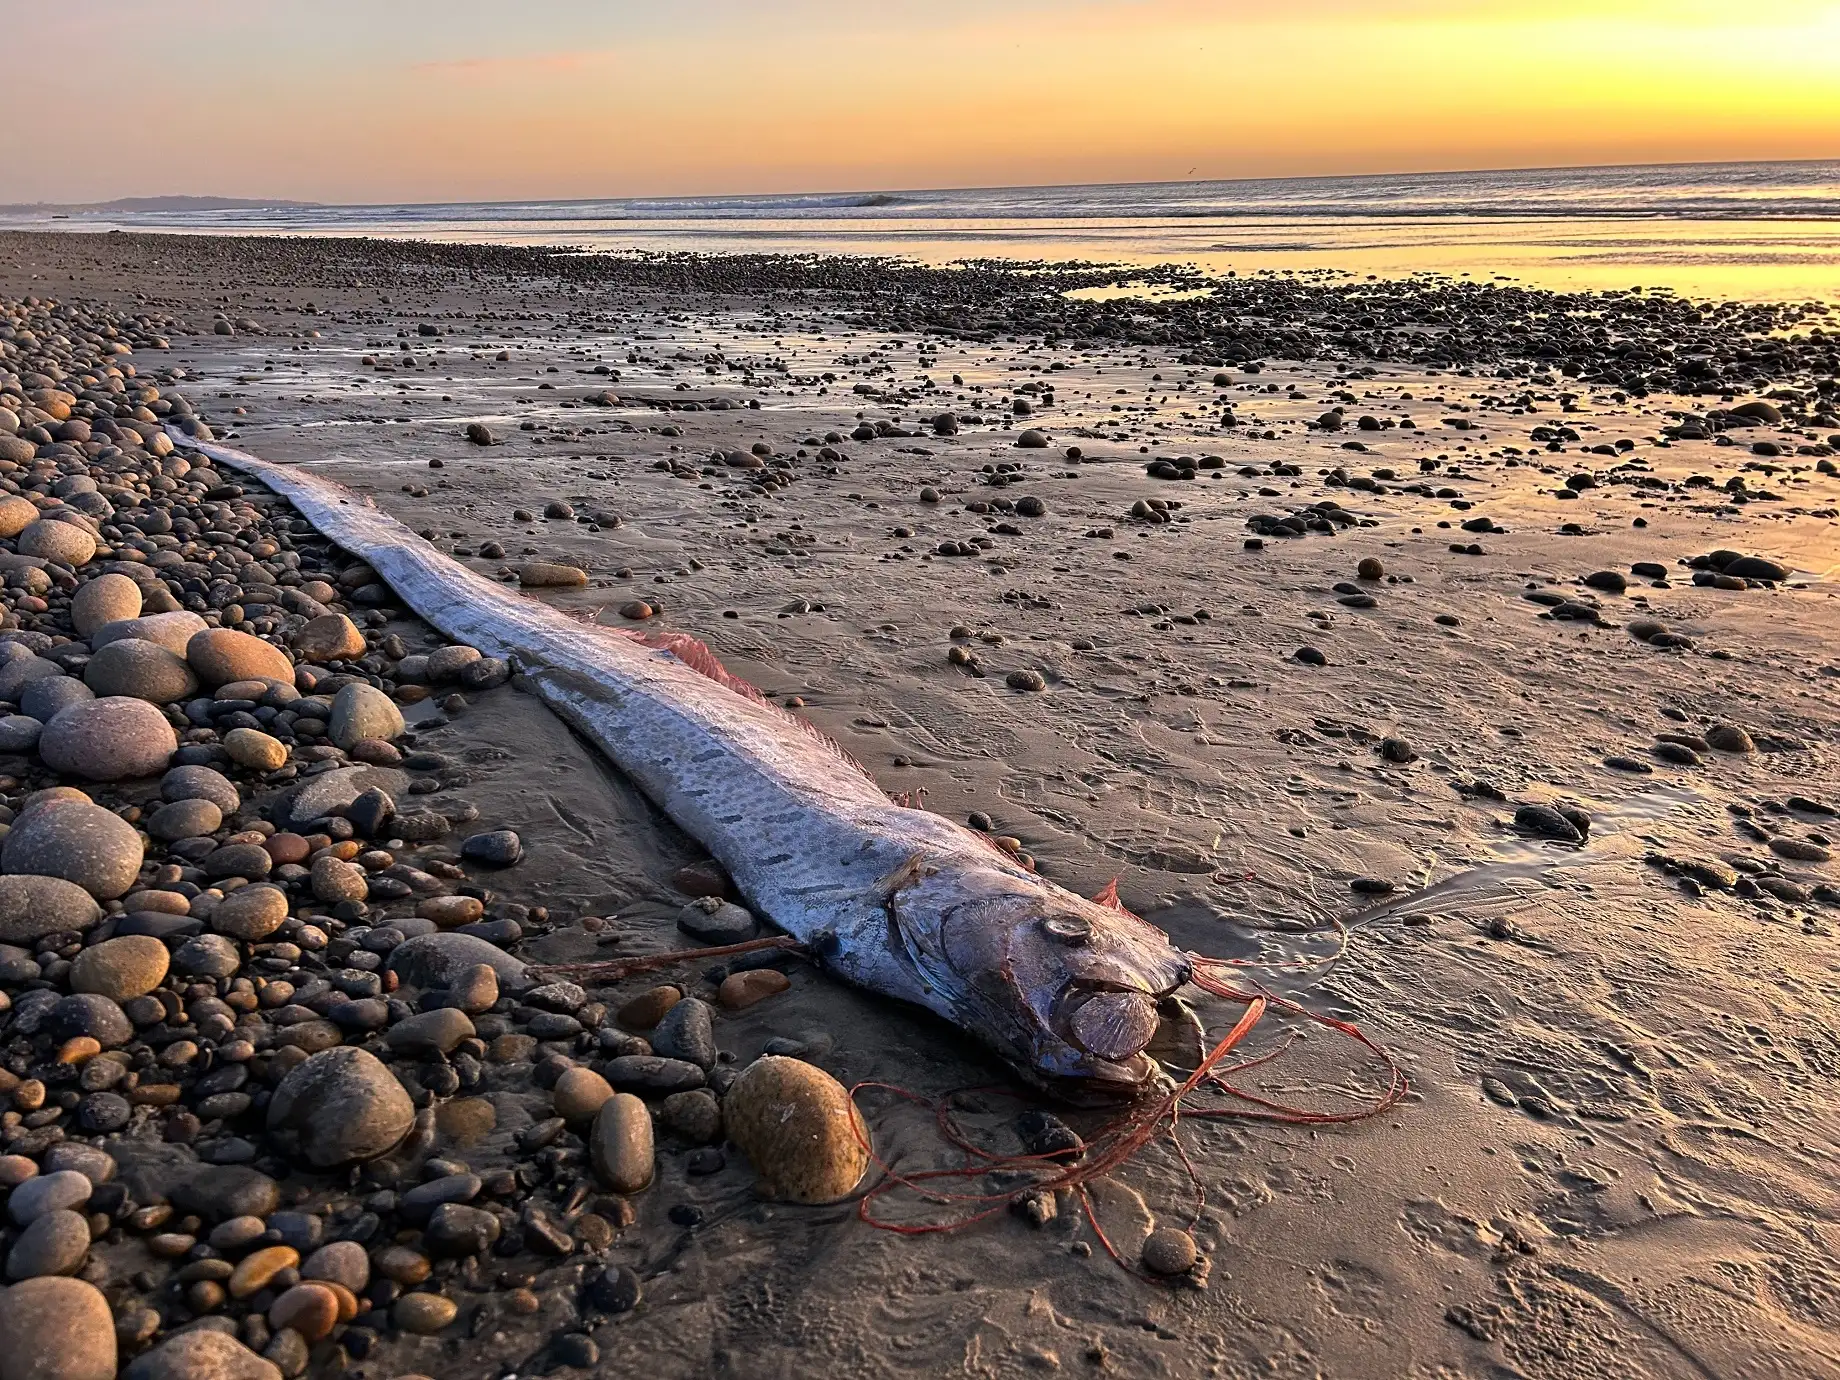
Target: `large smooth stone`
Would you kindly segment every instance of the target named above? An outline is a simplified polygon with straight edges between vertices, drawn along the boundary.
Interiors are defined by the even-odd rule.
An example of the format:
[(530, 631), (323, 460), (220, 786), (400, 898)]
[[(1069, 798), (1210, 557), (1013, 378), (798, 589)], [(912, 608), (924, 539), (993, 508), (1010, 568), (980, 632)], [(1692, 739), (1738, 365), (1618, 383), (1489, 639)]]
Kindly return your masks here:
[(521, 991), (531, 985), (523, 962), (482, 938), (455, 932), (415, 936), (396, 946), (390, 953), (389, 968), (407, 986), (425, 989), (448, 989), (477, 965), (488, 965), (496, 974), (500, 987), (509, 991)]
[(196, 1328), (176, 1333), (158, 1346), (136, 1358), (123, 1370), (121, 1380), (283, 1380), (279, 1367), (250, 1350), (226, 1332)]
[(367, 790), (378, 788), (395, 799), (407, 793), (408, 777), (402, 771), (366, 765), (339, 769), (310, 776), (286, 793), (276, 806), (274, 817), (279, 828), (299, 831), (319, 820), (342, 812)]
[(193, 635), (186, 647), (185, 657), (204, 684), (213, 687), (235, 681), (273, 679), (293, 684), (294, 666), (285, 652), (260, 638), (228, 629), (208, 628)]
[(128, 935), (110, 939), (82, 951), (72, 963), (69, 977), (73, 992), (98, 994), (120, 1002), (153, 991), (166, 976), (170, 965), (169, 951), (161, 940), (147, 935)]
[(765, 1055), (740, 1073), (723, 1101), (723, 1119), (730, 1141), (747, 1156), (757, 1175), (757, 1190), (766, 1197), (801, 1203), (831, 1202), (852, 1192), (868, 1166), (869, 1131), (843, 1086), (822, 1070), (799, 1059)]
[(346, 751), (365, 739), (391, 740), (399, 736), (406, 730), (402, 713), (388, 695), (366, 683), (356, 682), (342, 687), (334, 697), (327, 735), (337, 745)]
[(94, 897), (76, 884), (59, 878), (23, 874), (0, 877), (0, 942), (24, 944), (54, 933), (83, 932), (101, 920), (101, 910)]
[(150, 641), (183, 657), (192, 637), (207, 627), (201, 616), (189, 611), (179, 610), (114, 621), (103, 625), (90, 635), (91, 650), (96, 651), (117, 640), (134, 639)]
[(31, 807), (18, 817), (0, 847), (0, 865), (7, 873), (60, 877), (83, 888), (99, 900), (110, 900), (124, 895), (136, 882), (145, 852), (139, 833), (114, 813), (97, 805), (61, 799)]
[(39, 757), (54, 771), (91, 780), (109, 782), (162, 773), (178, 745), (175, 730), (158, 708), (144, 700), (126, 697), (111, 697), (70, 704), (46, 724), (39, 742)]
[[(98, 1289), (84, 1281), (61, 1277), (46, 1277), (19, 1282), (0, 1294), (0, 1380), (114, 1380), (118, 1360), (114, 1321), (107, 1299)], [(280, 1380), (278, 1372), (261, 1380)]]
[(84, 672), (84, 683), (99, 697), (124, 696), (142, 699), (155, 704), (173, 703), (193, 696), (199, 688), (199, 682), (184, 658), (157, 644), (139, 639), (123, 639), (106, 645), (93, 655)]
[(39, 557), (74, 567), (81, 567), (94, 557), (97, 547), (96, 536), (76, 523), (47, 518), (30, 523), (15, 540), (17, 552), (22, 555)]
[(337, 613), (328, 613), (311, 619), (295, 633), (292, 639), (295, 655), (306, 662), (324, 663), (341, 660), (355, 660), (366, 653), (366, 644), (363, 634), (347, 616)]
[(590, 1155), (595, 1172), (608, 1188), (621, 1193), (637, 1192), (650, 1184), (654, 1175), (654, 1142), (651, 1115), (644, 1102), (632, 1094), (616, 1093), (602, 1104), (595, 1117), (590, 1136)]
[(117, 573), (108, 573), (86, 583), (76, 591), (71, 600), (71, 622), (78, 636), (87, 638), (107, 623), (137, 618), (142, 612), (143, 598), (140, 586), (128, 576)]
[(270, 1132), (293, 1146), (293, 1152), (317, 1168), (330, 1168), (379, 1157), (399, 1143), (413, 1126), (415, 1111), (411, 1098), (386, 1065), (368, 1053), (347, 1045), (315, 1053), (284, 1077), (271, 1098), (266, 1119)]

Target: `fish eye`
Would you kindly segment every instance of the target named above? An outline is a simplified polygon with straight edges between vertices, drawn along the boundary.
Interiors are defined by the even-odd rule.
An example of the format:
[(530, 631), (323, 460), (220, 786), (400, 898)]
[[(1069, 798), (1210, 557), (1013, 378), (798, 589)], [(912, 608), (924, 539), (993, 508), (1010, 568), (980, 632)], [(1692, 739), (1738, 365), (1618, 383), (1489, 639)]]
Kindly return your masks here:
[(1071, 946), (1082, 946), (1091, 940), (1092, 928), (1089, 920), (1078, 916), (1049, 916), (1042, 921), (1043, 931), (1061, 943)]

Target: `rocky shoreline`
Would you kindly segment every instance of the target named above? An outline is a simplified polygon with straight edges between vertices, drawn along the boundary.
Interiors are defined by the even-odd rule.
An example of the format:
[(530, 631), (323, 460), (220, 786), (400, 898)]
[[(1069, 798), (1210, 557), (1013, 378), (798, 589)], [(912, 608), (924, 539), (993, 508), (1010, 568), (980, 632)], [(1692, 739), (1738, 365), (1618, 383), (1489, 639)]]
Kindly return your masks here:
[[(1507, 1366), (1521, 1373), (1674, 1372), (1636, 1313), (1703, 1307), (1701, 1259), (1755, 1260), (1754, 1296), (1704, 1348), (1721, 1363), (1772, 1336), (1821, 1355), (1829, 1329), (1807, 1305), (1836, 1275), (1812, 1246), (1832, 1188), (1793, 1156), (1733, 1160), (1725, 1131), (1814, 1145), (1834, 1126), (1818, 1013), (1832, 972), (1834, 457), (1840, 438), (1831, 312), (1427, 283), (1221, 282), (1213, 300), (1067, 299), (1065, 291), (1191, 280), (1182, 270), (924, 270), (857, 260), (633, 258), (464, 246), (117, 235), (0, 238), (0, 804), (0, 1059), (9, 1288), (0, 1298), (0, 1379), (456, 1375), (626, 1365), (665, 1375), (1022, 1373), (1105, 1366), (1181, 1374)], [(516, 669), (445, 642), (267, 492), (169, 443), (169, 430), (326, 466), (461, 559), (591, 619), (681, 626), (900, 790), (986, 829), (1090, 895), (1108, 883), (1196, 951), (1311, 958), (1314, 934), (1346, 921), (1352, 945), (1308, 1003), (1377, 1031), (1412, 1069), (1412, 1105), (1344, 1135), (1238, 1125), (1188, 1132), (1206, 1203), (1165, 1149), (1102, 1185), (1100, 1219), (1132, 1264), (1178, 1266), (1172, 1290), (1112, 1268), (1070, 1202), (950, 1237), (887, 1237), (840, 1209), (786, 1207), (861, 1174), (854, 1138), (778, 1161), (734, 1098), (745, 1069), (823, 1109), (860, 1079), (936, 1093), (991, 1083), (994, 1069), (950, 1030), (839, 987), (776, 950), (604, 982), (571, 966), (757, 935), (694, 850), (518, 689)], [(931, 1117), (869, 1105), (878, 1152), (910, 1168), (942, 1160)], [(1360, 1072), (1305, 1046), (1304, 1084), (1333, 1096)], [(995, 1147), (1019, 1144), (1011, 1101), (977, 1120)], [(1777, 1212), (1813, 1235), (1751, 1229)], [(1658, 1264), (1653, 1233), (1692, 1245)]]
[[(503, 1294), (512, 1312), (535, 1312), (533, 1286), (579, 1294), (579, 1321), (547, 1343), (553, 1365), (595, 1365), (594, 1320), (635, 1307), (641, 1286), (630, 1267), (594, 1263), (635, 1216), (625, 1197), (653, 1181), (653, 1099), (660, 1138), (719, 1167), (724, 1116), (791, 1111), (842, 1090), (810, 1065), (761, 1094), (719, 1063), (711, 1006), (675, 986), (657, 986), (613, 1012), (572, 981), (543, 981), (507, 949), (562, 922), (542, 908), (498, 902), (489, 880), (522, 859), (520, 838), (448, 794), (454, 759), (419, 746), (401, 707), (438, 702), (421, 734), (507, 685), (512, 669), (407, 618), (372, 572), (335, 551), (281, 501), (174, 450), (165, 423), (210, 436), (183, 395), (136, 373), (126, 356), (149, 325), (26, 305), (9, 307), (0, 401), (0, 529), (5, 536), (0, 682), (4, 835), (0, 853), (0, 975), (5, 979), (0, 1178), (8, 1190), (0, 1326), (6, 1376), (260, 1379), (347, 1371), (392, 1335), (433, 1335), (457, 1325), (466, 1291)], [(857, 1146), (801, 1143), (755, 1154), (792, 1200), (847, 1193), (864, 1168)], [(756, 931), (712, 863), (683, 881), (714, 900), (685, 914), (687, 933), (733, 939)], [(466, 1154), (497, 1127), (491, 1089), (541, 1088), (553, 1106), (483, 1158)], [(785, 988), (780, 950), (738, 960), (716, 1000), (732, 1011)], [(606, 922), (590, 915), (568, 922), (591, 936)], [(826, 1152), (848, 1163), (823, 1178)]]

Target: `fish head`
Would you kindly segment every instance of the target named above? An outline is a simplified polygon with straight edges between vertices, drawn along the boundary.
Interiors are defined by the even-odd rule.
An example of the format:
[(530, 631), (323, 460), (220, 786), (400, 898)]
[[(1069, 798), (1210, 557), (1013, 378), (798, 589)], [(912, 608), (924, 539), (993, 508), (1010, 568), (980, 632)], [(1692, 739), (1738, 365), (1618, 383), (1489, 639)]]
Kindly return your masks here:
[(959, 1020), (999, 1050), (1029, 1079), (1059, 1093), (1136, 1094), (1156, 1075), (1157, 1065), (1144, 1051), (1158, 1029), (1158, 1001), (1190, 980), (1190, 962), (1159, 929), (1125, 912), (1092, 902), (1031, 876), (996, 871), (987, 883), (961, 895), (941, 912), (940, 948), (961, 993)]

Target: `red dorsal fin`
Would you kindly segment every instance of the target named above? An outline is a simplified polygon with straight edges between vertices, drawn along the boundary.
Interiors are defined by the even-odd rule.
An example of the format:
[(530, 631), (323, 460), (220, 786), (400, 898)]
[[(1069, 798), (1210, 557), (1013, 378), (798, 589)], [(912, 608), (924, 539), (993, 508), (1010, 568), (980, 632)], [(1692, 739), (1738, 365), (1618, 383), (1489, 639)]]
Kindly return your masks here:
[(1103, 889), (1092, 898), (1094, 903), (1119, 912), (1135, 919), (1139, 918), (1124, 905), (1118, 895), (1118, 878), (1114, 877)]
[(673, 631), (644, 632), (634, 629), (596, 624), (603, 631), (624, 637), (656, 650), (666, 652), (692, 670), (745, 699), (761, 705), (825, 746), (843, 762), (866, 777), (872, 776), (867, 769), (827, 734), (810, 722), (769, 700), (756, 687), (727, 670), (705, 642), (686, 633)]

